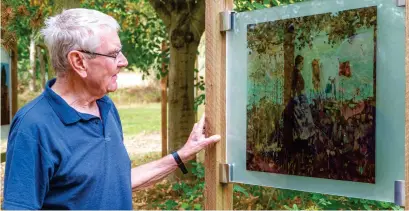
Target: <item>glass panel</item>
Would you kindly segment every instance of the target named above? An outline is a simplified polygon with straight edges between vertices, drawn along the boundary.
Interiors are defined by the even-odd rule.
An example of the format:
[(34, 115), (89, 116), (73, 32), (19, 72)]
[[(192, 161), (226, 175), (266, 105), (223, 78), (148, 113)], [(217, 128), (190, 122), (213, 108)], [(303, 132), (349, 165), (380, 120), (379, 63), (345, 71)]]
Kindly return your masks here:
[(236, 13), (234, 19), (234, 30), (227, 32), (227, 93), (226, 97), (227, 115), (227, 161), (234, 165), (233, 182), (321, 193), (393, 202), (394, 198), (394, 181), (404, 180), (405, 102), (405, 16), (404, 7), (397, 7), (395, 0), (313, 0), (307, 2), (248, 12)]

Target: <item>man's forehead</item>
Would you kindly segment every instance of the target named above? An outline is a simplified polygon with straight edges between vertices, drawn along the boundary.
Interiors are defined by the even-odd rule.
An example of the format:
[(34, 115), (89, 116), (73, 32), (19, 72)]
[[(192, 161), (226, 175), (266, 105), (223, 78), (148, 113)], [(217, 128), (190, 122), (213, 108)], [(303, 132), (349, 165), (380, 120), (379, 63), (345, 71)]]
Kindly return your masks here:
[(121, 48), (122, 46), (121, 42), (117, 33), (116, 32), (112, 32), (106, 33), (103, 32), (101, 36), (100, 35), (100, 40), (101, 48), (110, 48), (108, 49), (117, 48)]

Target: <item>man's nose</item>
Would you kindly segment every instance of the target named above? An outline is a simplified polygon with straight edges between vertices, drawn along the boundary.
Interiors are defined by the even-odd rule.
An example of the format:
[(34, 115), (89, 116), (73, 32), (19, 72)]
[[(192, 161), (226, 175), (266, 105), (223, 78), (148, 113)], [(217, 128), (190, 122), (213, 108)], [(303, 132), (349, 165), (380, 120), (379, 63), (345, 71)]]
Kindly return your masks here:
[(128, 61), (125, 55), (121, 52), (120, 53), (118, 56), (119, 58), (118, 66), (120, 67), (124, 67), (128, 66)]

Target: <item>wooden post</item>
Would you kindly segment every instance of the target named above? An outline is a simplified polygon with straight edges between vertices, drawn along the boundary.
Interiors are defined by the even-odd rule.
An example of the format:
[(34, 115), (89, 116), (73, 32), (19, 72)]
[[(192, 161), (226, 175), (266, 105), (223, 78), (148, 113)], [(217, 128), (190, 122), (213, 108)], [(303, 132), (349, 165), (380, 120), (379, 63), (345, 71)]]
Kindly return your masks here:
[(13, 118), (16, 113), (18, 109), (18, 99), (17, 101), (18, 94), (17, 86), (18, 88), (18, 70), (17, 66), (18, 56), (18, 51), (17, 42), (13, 42), (11, 49), (11, 70), (11, 82), (12, 87), (11, 96), (12, 97), (11, 104), (12, 102), (11, 109), (11, 117)]
[(226, 162), (226, 135), (225, 131), (226, 127), (225, 122), (225, 88), (226, 70), (225, 66), (226, 62), (226, 40), (225, 33), (220, 31), (220, 27), (219, 12), (233, 9), (233, 0), (221, 0), (217, 1), (206, 1), (205, 23), (206, 49), (206, 76), (205, 80), (206, 86), (206, 104), (205, 108), (206, 118), (206, 135), (221, 134), (222, 140), (214, 146), (208, 148), (205, 152), (205, 210), (233, 210), (233, 184), (221, 184), (219, 177), (219, 164)]
[(405, 56), (406, 60), (405, 64), (406, 74), (406, 79), (405, 106), (405, 114), (406, 112), (405, 119), (405, 210), (409, 209), (409, 18), (408, 14), (409, 10), (408, 0), (406, 0), (406, 7), (405, 18), (406, 26), (405, 41), (406, 47)]
[[(167, 133), (167, 76), (168, 78), (167, 74), (166, 76), (161, 78), (160, 82), (161, 92), (161, 128), (162, 148), (162, 157), (166, 156), (168, 154)], [(163, 54), (166, 50), (166, 41), (162, 41), (162, 52)], [(162, 72), (166, 72), (166, 66), (165, 62), (162, 61)], [(165, 57), (164, 55), (161, 57)]]
[[(196, 83), (197, 85), (200, 80), (199, 70), (198, 63), (199, 56), (197, 54), (195, 61), (195, 68), (198, 72), (193, 73), (195, 74), (195, 76), (196, 80), (194, 81), (195, 85)], [(199, 90), (201, 90), (197, 87), (194, 87), (194, 92), (195, 90), (194, 97), (195, 98), (197, 98), (199, 95)], [(199, 117), (198, 116), (198, 111), (199, 107), (195, 112), (195, 122), (199, 122), (197, 121), (201, 118)]]

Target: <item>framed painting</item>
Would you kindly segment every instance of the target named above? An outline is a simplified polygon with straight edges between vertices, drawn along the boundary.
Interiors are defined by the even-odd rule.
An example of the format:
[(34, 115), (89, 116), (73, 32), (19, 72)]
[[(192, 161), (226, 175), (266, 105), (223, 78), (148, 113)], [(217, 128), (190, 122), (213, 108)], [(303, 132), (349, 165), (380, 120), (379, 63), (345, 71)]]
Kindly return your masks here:
[(336, 13), (326, 13), (248, 25), (247, 30), (248, 59), (247, 116), (247, 148), (246, 153), (248, 170), (360, 182), (375, 183), (375, 173), (376, 75), (376, 51), (377, 7), (371, 6), (357, 9), (340, 11)]
[(392, 0), (313, 0), (305, 2), (259, 10), (233, 14), (233, 29), (226, 33), (227, 70), (226, 77), (226, 122), (227, 162), (233, 166), (232, 182), (251, 184), (280, 188), (392, 202), (394, 198), (394, 181), (404, 180), (405, 110), (405, 11)]

